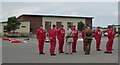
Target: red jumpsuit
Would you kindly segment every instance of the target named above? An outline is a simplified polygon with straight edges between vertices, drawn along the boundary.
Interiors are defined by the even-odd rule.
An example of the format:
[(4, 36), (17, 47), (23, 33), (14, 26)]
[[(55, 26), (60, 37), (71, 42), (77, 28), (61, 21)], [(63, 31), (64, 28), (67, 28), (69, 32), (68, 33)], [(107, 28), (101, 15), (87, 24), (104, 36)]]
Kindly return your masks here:
[(78, 31), (74, 28), (71, 30), (74, 32), (73, 37), (72, 50), (72, 52), (76, 52), (76, 46), (78, 38)]
[(112, 48), (115, 35), (114, 31), (112, 30), (108, 30), (108, 36), (107, 34), (108, 38), (108, 41), (106, 45), (106, 49), (107, 51), (105, 52), (112, 52)]
[(100, 30), (99, 29), (95, 31), (94, 36), (96, 40), (96, 50), (100, 50), (100, 46), (102, 34)]
[(63, 28), (59, 28), (61, 29), (58, 29), (57, 33), (57, 37), (59, 42), (59, 49), (58, 47), (59, 52), (63, 52), (64, 39), (65, 34), (65, 30)]
[(84, 40), (85, 34), (85, 29), (83, 29), (81, 33), (81, 34), (83, 41), (83, 49), (85, 52), (85, 38)]
[(44, 43), (46, 38), (46, 34), (45, 30), (39, 29), (38, 29), (36, 33), (37, 39), (39, 44), (38, 45), (39, 49), (39, 53), (43, 53), (44, 47)]
[(50, 30), (48, 36), (48, 37), (50, 41), (50, 54), (54, 54), (55, 49), (56, 45), (56, 40), (57, 30), (54, 28)]

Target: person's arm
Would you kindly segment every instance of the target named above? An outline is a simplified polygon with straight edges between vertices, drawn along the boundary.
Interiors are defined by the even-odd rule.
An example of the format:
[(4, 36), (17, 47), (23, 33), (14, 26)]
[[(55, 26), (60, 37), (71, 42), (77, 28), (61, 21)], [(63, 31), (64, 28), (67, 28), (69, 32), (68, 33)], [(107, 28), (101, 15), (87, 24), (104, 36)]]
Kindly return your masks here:
[(95, 31), (94, 34), (95, 40), (97, 37), (97, 31)]
[(57, 36), (59, 36), (60, 32), (59, 28), (57, 31)]
[(39, 29), (38, 31), (37, 29), (36, 34), (37, 39), (38, 39), (39, 33)]
[(48, 34), (48, 39), (50, 39), (50, 37), (51, 33), (50, 35), (51, 29)]
[(67, 37), (68, 39), (69, 31), (67, 31), (66, 35), (66, 39)]
[(81, 35), (84, 40), (84, 31), (83, 32), (82, 30)]
[(46, 32), (44, 30), (44, 41), (46, 38)]
[(109, 39), (111, 37), (111, 33), (112, 32), (108, 31), (108, 35), (107, 35)]

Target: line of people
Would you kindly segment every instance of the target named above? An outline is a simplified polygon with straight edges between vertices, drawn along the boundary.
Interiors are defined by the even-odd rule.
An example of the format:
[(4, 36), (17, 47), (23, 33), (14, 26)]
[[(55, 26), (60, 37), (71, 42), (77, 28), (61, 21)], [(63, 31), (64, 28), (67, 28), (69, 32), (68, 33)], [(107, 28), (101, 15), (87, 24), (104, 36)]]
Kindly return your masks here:
[[(58, 49), (59, 53), (63, 53), (70, 54), (78, 52), (76, 51), (76, 47), (78, 38), (78, 31), (75, 26), (69, 26), (67, 27), (67, 31), (65, 34), (65, 30), (63, 24), (57, 31), (56, 26), (57, 25), (53, 25), (53, 28), (49, 31), (48, 36), (49, 41), (50, 39), (50, 55), (52, 56), (56, 56), (55, 52), (56, 44), (56, 38), (58, 39), (58, 43), (59, 43)], [(86, 27), (82, 30), (81, 35), (82, 33), (83, 43), (83, 49), (85, 53), (85, 55), (89, 55), (90, 53), (91, 44), (93, 36), (93, 33), (91, 28), (90, 27)], [(43, 50), (44, 50), (44, 44), (46, 37), (46, 33), (44, 29), (43, 30), (43, 25), (40, 25), (40, 29), (37, 30), (36, 34), (38, 42), (39, 54), (45, 54)], [(106, 49), (105, 53), (112, 53), (112, 50), (113, 42), (115, 34), (113, 30), (113, 27), (111, 26), (107, 27), (110, 29), (106, 32), (108, 32), (108, 41), (106, 45)], [(94, 34), (94, 35), (96, 42), (96, 49), (97, 51), (101, 51), (100, 47), (102, 34), (100, 30), (100, 27), (98, 27)], [(63, 50), (64, 44), (64, 40), (66, 40), (65, 49), (65, 53)]]

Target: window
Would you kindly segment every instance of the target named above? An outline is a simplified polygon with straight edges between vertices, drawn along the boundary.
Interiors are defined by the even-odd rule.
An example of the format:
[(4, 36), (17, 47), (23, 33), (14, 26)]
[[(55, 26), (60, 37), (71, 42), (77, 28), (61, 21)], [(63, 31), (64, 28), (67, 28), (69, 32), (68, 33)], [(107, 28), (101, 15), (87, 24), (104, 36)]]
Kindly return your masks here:
[(63, 22), (56, 22), (56, 27), (57, 29), (61, 27), (62, 23)]
[(27, 26), (22, 26), (20, 27), (25, 28)]
[(51, 28), (51, 22), (49, 21), (45, 21), (45, 29), (47, 33), (48, 33)]
[(67, 22), (67, 26), (73, 26), (73, 22)]

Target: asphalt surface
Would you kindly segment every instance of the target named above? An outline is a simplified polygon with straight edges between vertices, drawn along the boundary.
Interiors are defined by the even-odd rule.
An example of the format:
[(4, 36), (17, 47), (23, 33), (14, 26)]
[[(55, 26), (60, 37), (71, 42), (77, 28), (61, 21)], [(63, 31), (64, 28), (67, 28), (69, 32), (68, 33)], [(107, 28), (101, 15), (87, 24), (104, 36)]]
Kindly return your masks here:
[(50, 45), (49, 43), (45, 43), (45, 49), (44, 47), (45, 55), (39, 55), (38, 52), (38, 48), (37, 46), (38, 44), (36, 39), (32, 39), (29, 43), (26, 43), (14, 44), (7, 41), (2, 41), (2, 63), (118, 63), (118, 38), (115, 38), (114, 43), (113, 49), (114, 49), (112, 54), (106, 54), (103, 52), (107, 49), (105, 47), (107, 42), (107, 38), (102, 38), (101, 47), (102, 51), (99, 51), (99, 52), (95, 50), (95, 48), (96, 44), (94, 39), (93, 39), (91, 47), (91, 54), (89, 55), (84, 55), (83, 48), (83, 43), (82, 41), (78, 41), (77, 46), (77, 53), (67, 55), (65, 54), (59, 54), (58, 51), (58, 43), (56, 46), (56, 56), (52, 57), (54, 56), (50, 56), (49, 51), (49, 45)]

